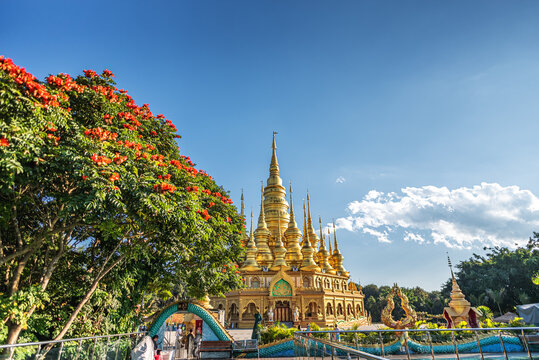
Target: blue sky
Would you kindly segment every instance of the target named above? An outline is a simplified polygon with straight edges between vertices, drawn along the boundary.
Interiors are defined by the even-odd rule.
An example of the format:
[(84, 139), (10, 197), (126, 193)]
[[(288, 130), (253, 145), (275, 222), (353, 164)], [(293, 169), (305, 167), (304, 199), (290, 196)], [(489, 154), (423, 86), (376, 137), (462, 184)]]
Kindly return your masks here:
[(448, 278), (446, 250), (455, 262), (482, 251), (483, 246), (522, 243), (539, 227), (539, 172), (537, 157), (539, 66), (539, 2), (529, 1), (160, 1), (75, 2), (6, 0), (0, 13), (0, 52), (42, 79), (49, 73), (81, 74), (83, 69), (111, 69), (120, 87), (126, 89), (139, 104), (149, 103), (154, 113), (163, 113), (176, 124), (182, 137), (179, 148), (227, 189), (237, 204), (243, 187), (248, 208), (258, 209), (258, 187), (268, 174), (272, 131), (277, 131), (278, 154), (283, 182), (293, 181), (296, 208), (309, 188), (314, 216), (321, 215), (325, 223), (337, 218), (339, 242), (352, 278), (363, 283), (417, 285), (433, 291)]

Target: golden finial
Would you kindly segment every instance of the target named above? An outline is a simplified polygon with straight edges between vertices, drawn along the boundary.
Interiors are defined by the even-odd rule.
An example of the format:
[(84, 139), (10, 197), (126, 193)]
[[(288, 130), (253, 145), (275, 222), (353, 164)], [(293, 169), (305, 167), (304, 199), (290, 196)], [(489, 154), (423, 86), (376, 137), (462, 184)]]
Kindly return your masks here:
[(273, 132), (272, 151), (272, 156), (270, 166), (270, 178), (272, 174), (278, 176), (279, 174), (279, 169), (277, 159), (276, 150), (276, 146), (275, 135), (278, 133), (274, 131)]
[(264, 207), (263, 192), (263, 183), (261, 189), (261, 202), (260, 213), (258, 221), (258, 226), (255, 232), (255, 236), (256, 246), (258, 249), (257, 262), (262, 266), (269, 266), (273, 260), (273, 256), (271, 250), (268, 245), (270, 234), (265, 221)]
[(307, 217), (306, 213), (305, 200), (303, 204), (304, 216), (304, 238), (303, 245), (302, 249), (303, 259), (301, 270), (312, 271), (320, 271), (320, 269), (317, 265), (313, 258), (314, 249), (313, 249), (309, 240), (309, 233), (307, 229)]
[(249, 241), (247, 242), (246, 257), (245, 261), (240, 269), (240, 270), (245, 271), (255, 271), (260, 270), (259, 264), (256, 259), (258, 250), (257, 250), (253, 236), (253, 213), (251, 209), (251, 217), (250, 232)]
[(313, 222), (311, 217), (310, 202), (310, 198), (308, 190), (307, 193), (307, 202), (308, 212), (307, 223), (308, 221), (307, 229), (309, 234), (309, 238), (311, 243), (311, 245), (315, 250), (316, 252), (316, 248), (318, 245), (318, 238), (314, 229)]
[(343, 266), (343, 257), (338, 248), (338, 245), (336, 235), (335, 223), (333, 220), (334, 240), (334, 246), (335, 248), (333, 254), (333, 266), (336, 271), (342, 275), (346, 276), (349, 274), (348, 273)]
[(448, 261), (448, 263), (450, 270), (453, 282), (454, 281), (456, 281), (455, 278), (452, 267), (451, 259), (450, 258), (448, 252), (446, 252)]
[[(282, 242), (281, 239), (280, 231), (279, 231), (275, 245), (275, 247), (273, 251), (275, 255), (275, 259), (271, 268), (271, 270), (276, 271), (282, 269), (286, 270), (290, 268), (287, 264), (285, 260), (285, 256), (287, 251), (284, 247)], [(278, 220), (279, 229), (280, 229), (280, 217)]]
[(301, 265), (302, 256), (301, 252), (301, 248), (299, 243), (301, 238), (301, 232), (296, 223), (295, 218), (293, 207), (292, 182), (290, 182), (290, 216), (288, 226), (284, 234), (286, 241), (286, 247), (287, 251), (285, 259), (289, 265), (297, 266)]
[(321, 218), (320, 214), (319, 216), (319, 220), (320, 232), (320, 249), (325, 249), (325, 242), (323, 234)]
[(244, 200), (243, 187), (241, 190), (241, 208), (240, 215), (244, 220), (245, 214), (245, 209)]
[(319, 250), (317, 254), (318, 264), (322, 271), (328, 273), (335, 274), (336, 272), (332, 267), (328, 261), (329, 260), (329, 256), (328, 252), (325, 248), (325, 242), (323, 234), (321, 218), (319, 215), (320, 235), (321, 233), (320, 240), (320, 245)]
[(251, 207), (251, 212), (250, 216), (251, 220), (250, 225), (250, 236), (249, 234), (250, 239), (253, 239), (254, 234), (253, 233), (253, 212)]
[[(245, 210), (244, 197), (243, 190), (242, 188), (241, 195), (241, 210), (240, 215), (244, 224), (244, 226), (246, 225)], [(249, 235), (245, 234), (244, 235), (241, 242), (243, 247), (245, 247), (248, 241), (248, 236)]]
[(333, 220), (333, 224), (334, 240), (334, 253), (340, 253), (339, 248), (338, 250), (338, 245), (336, 235), (335, 223)]
[(263, 196), (264, 190), (263, 186), (263, 182), (261, 180), (261, 206), (259, 218), (258, 223), (258, 227), (260, 227), (263, 225), (264, 228), (268, 227), (267, 226), (265, 220), (264, 201)]
[(328, 256), (329, 256), (328, 260), (329, 264), (333, 267), (335, 266), (334, 261), (331, 242), (331, 235), (329, 227), (328, 227), (327, 231), (328, 241)]

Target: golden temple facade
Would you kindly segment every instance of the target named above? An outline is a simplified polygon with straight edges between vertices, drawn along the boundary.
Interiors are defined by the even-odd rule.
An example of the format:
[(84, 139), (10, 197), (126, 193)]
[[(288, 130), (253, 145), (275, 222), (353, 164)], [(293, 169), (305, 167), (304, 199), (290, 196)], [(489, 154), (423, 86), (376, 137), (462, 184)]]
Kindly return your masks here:
[[(226, 297), (211, 297), (211, 304), (214, 308), (225, 310), (225, 318), (228, 325), (235, 328), (253, 328), (255, 313), (260, 313), (266, 323), (281, 322), (304, 327), (313, 322), (321, 326), (327, 326), (345, 322), (349, 323), (357, 321), (363, 323), (370, 322), (364, 309), (364, 296), (362, 290), (349, 281), (350, 276), (343, 266), (343, 257), (339, 250), (334, 224), (332, 237), (329, 229), (326, 237), (323, 232), (321, 219), (319, 219), (320, 237), (315, 231), (310, 209), (310, 197), (307, 193), (307, 204), (303, 203), (303, 232), (298, 227), (293, 205), (292, 185), (289, 190), (289, 203), (286, 198), (286, 190), (280, 177), (274, 132), (269, 175), (266, 186), (261, 188), (261, 200), (257, 226), (253, 232), (253, 216), (251, 212), (251, 223), (249, 235), (244, 238), (245, 257), (239, 269), (244, 281), (245, 287), (226, 294)], [(241, 213), (244, 217), (244, 204), (242, 195)]]

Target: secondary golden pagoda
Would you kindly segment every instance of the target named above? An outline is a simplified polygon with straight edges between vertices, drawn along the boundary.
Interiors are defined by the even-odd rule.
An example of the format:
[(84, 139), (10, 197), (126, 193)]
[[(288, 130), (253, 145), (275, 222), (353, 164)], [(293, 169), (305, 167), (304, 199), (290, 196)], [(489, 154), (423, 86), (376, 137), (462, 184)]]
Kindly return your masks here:
[(447, 328), (455, 328), (462, 322), (466, 322), (467, 327), (475, 328), (479, 327), (478, 323), (479, 313), (466, 299), (457, 282), (452, 269), (451, 261), (448, 255), (448, 261), (451, 272), (452, 282), (452, 290), (450, 296), (451, 300), (448, 307), (445, 307), (443, 311), (443, 316), (447, 323)]
[[(326, 247), (326, 240), (322, 228), (322, 220), (319, 218), (320, 230), (320, 237), (315, 232), (311, 215), (310, 197), (307, 193), (307, 204), (303, 203), (303, 233), (298, 227), (294, 210), (291, 184), (289, 194), (290, 206), (286, 199), (286, 190), (280, 177), (274, 132), (269, 176), (266, 186), (262, 186), (260, 209), (257, 228), (253, 231), (253, 214), (251, 213), (251, 232), (244, 238), (245, 256), (239, 268), (245, 287), (231, 292), (224, 297), (211, 297), (211, 304), (214, 308), (225, 310), (225, 318), (228, 325), (237, 328), (252, 328), (255, 314), (259, 312), (267, 323), (280, 322), (304, 327), (313, 322), (321, 326), (340, 324), (340, 326), (357, 322), (364, 324), (370, 322), (364, 309), (364, 296), (360, 288), (350, 282), (350, 275), (343, 266), (343, 257), (339, 250), (335, 228), (333, 224), (333, 253), (329, 229), (327, 237), (329, 252)], [(241, 214), (244, 215), (244, 202), (242, 193)]]

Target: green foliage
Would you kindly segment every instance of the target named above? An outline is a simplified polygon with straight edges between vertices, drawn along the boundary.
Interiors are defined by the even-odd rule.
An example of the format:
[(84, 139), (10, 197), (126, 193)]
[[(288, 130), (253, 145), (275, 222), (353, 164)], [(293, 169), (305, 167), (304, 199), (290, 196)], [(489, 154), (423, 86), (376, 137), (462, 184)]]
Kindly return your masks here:
[[(485, 305), (497, 310), (498, 315), (513, 310), (516, 305), (539, 298), (539, 287), (533, 283), (533, 276), (539, 272), (539, 233), (534, 233), (526, 246), (517, 248), (513, 250), (503, 247), (488, 248), (489, 252), (484, 256), (475, 254), (468, 260), (462, 262), (457, 265), (458, 270), (455, 274), (459, 285), (464, 294), (471, 300), (473, 306)], [(447, 280), (442, 290), (444, 297), (448, 299), (451, 289), (451, 281)]]
[(33, 285), (25, 289), (17, 292), (14, 295), (10, 296), (0, 293), (0, 318), (5, 319), (10, 318), (15, 323), (22, 326), (23, 329), (27, 329), (30, 316), (29, 310), (33, 307), (44, 308), (45, 304), (49, 299), (49, 295), (42, 290), (39, 286)]
[(261, 344), (266, 344), (277, 341), (287, 339), (292, 339), (294, 332), (299, 330), (296, 328), (289, 328), (285, 325), (281, 323), (277, 322), (269, 327), (263, 327), (260, 325)]
[(144, 293), (162, 297), (201, 297), (207, 294), (221, 294), (242, 284), (234, 264), (242, 254), (241, 238), (244, 233), (244, 220), (237, 213), (225, 190), (203, 171), (195, 169), (190, 159), (179, 152), (174, 125), (162, 115), (153, 115), (147, 105), (139, 106), (122, 90), (116, 88), (110, 72), (105, 71), (100, 76), (90, 71), (74, 79), (65, 74), (48, 77), (46, 82), (41, 82), (8, 60), (0, 57), (0, 270), (3, 278), (0, 287), (0, 342), (16, 340), (19, 331), (28, 326), (21, 339), (44, 340), (56, 336), (62, 327), (66, 327), (68, 336), (134, 331), (145, 311), (138, 307)]
[(487, 320), (488, 319), (492, 319), (493, 317), (493, 313), (489, 307), (482, 305), (476, 307), (476, 309), (479, 313), (480, 314), (479, 319), (480, 322), (483, 322)]

